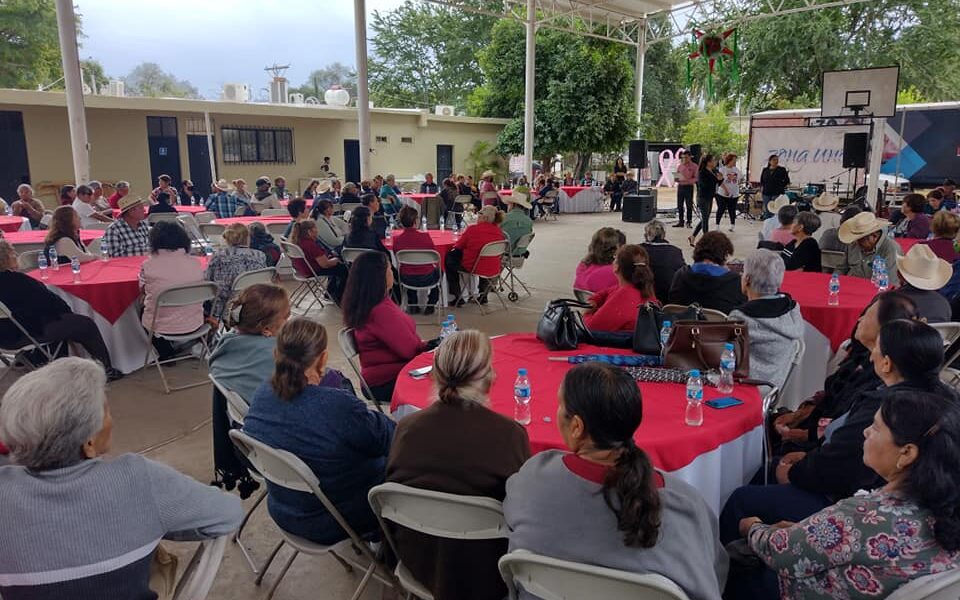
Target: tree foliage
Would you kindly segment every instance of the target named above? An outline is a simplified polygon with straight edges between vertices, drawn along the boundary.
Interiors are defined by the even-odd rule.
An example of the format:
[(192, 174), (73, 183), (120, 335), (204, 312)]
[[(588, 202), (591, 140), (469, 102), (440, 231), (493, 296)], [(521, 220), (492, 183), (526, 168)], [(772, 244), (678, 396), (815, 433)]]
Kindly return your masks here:
[(98, 61), (91, 59), (89, 60), (80, 60), (80, 66), (84, 83), (92, 88), (95, 87), (98, 93), (103, 93), (110, 81), (110, 77), (107, 76), (101, 63)]
[(308, 97), (313, 96), (322, 102), (324, 93), (334, 85), (339, 85), (350, 92), (351, 98), (357, 98), (357, 77), (354, 69), (338, 62), (334, 62), (312, 72), (300, 87), (291, 89), (291, 93), (301, 93)]
[[(621, 150), (635, 133), (637, 122), (634, 95), (633, 70), (626, 46), (548, 29), (540, 29), (536, 35), (535, 136), (535, 156), (547, 157), (566, 152), (577, 152), (582, 156), (597, 152)], [(485, 82), (470, 98), (471, 111), (480, 116), (512, 118), (499, 137), (499, 151), (504, 154), (519, 154), (523, 153), (524, 49), (525, 29), (514, 21), (501, 21), (495, 25), (490, 44), (480, 52), (479, 59)]]
[(719, 103), (709, 107), (706, 112), (699, 113), (688, 123), (683, 128), (682, 142), (686, 145), (701, 144), (703, 153), (718, 154), (733, 152), (741, 156), (745, 154), (746, 144), (746, 137), (736, 131), (728, 116), (728, 110), (724, 105)]
[(62, 74), (55, 5), (53, 0), (2, 0), (0, 4), (0, 87), (32, 89), (55, 82)]
[[(686, 54), (684, 50), (665, 42), (649, 45), (645, 57), (642, 113), (640, 118), (642, 135), (646, 140), (667, 141), (675, 141), (681, 137), (683, 127), (690, 119), (686, 87), (683, 84), (685, 73), (683, 64)], [(669, 24), (664, 20), (650, 24), (654, 30), (666, 28)]]
[(133, 69), (124, 79), (127, 93), (133, 95), (152, 97), (200, 98), (198, 91), (190, 82), (178, 79), (173, 75), (163, 70), (158, 64), (150, 62), (144, 62)]
[[(483, 46), (496, 19), (460, 11), (437, 5), (406, 0), (404, 4), (391, 12), (374, 11), (371, 26), (375, 36), (371, 39), (372, 50), (368, 68), (371, 100), (378, 106), (391, 107), (416, 107), (431, 108), (436, 105), (452, 105), (461, 109), (465, 108), (468, 94), (482, 82), (476, 56), (477, 49)], [(477, 5), (489, 4), (486, 0), (476, 0)]]
[(494, 144), (485, 140), (478, 140), (473, 145), (465, 161), (468, 174), (472, 175), (475, 181), (479, 181), (484, 171), (490, 171), (494, 173), (496, 180), (500, 180), (506, 177), (508, 169), (507, 163), (502, 156), (497, 153)]

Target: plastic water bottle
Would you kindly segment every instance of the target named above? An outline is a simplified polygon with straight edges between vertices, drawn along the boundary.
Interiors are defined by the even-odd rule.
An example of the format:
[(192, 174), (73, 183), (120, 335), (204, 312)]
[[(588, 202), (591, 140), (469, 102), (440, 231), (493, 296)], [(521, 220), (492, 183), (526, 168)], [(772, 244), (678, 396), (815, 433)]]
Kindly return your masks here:
[(440, 217), (439, 222), (439, 230), (441, 233), (445, 231), (445, 219)]
[(450, 333), (450, 323), (449, 318), (442, 323), (440, 332), (439, 337), (441, 341), (449, 337)]
[(456, 333), (458, 331), (458, 327), (455, 318), (454, 314), (447, 314), (447, 321), (450, 327), (450, 334)]
[(829, 284), (829, 290), (828, 305), (835, 306), (839, 305), (840, 284), (839, 275), (838, 273), (834, 272), (831, 277)]
[(73, 283), (80, 283), (80, 264), (79, 257), (75, 256), (71, 259), (71, 269), (73, 276)]
[(515, 421), (523, 425), (528, 425), (531, 421), (531, 412), (530, 405), (532, 394), (527, 372), (526, 368), (520, 368), (514, 385), (515, 411)]
[(396, 223), (395, 219), (393, 215), (389, 216), (388, 230), (392, 230), (396, 228)]
[(460, 228), (457, 224), (455, 220), (452, 229), (453, 236), (454, 240), (458, 240), (460, 236)]
[(880, 262), (882, 259), (879, 255), (875, 255), (872, 264), (872, 268), (871, 281), (875, 288), (878, 286), (879, 273), (880, 269)]
[(108, 245), (101, 237), (100, 250), (100, 260), (103, 262), (107, 262), (109, 259), (109, 250)]
[(421, 220), (421, 231), (427, 232), (428, 228), (427, 223), (427, 219), (424, 215)]
[(685, 421), (688, 426), (701, 426), (703, 421), (703, 412), (702, 408), (703, 392), (703, 386), (699, 370), (694, 369), (689, 372), (686, 388), (686, 393), (687, 405), (685, 413)]
[(51, 246), (47, 252), (48, 258), (50, 265), (54, 271), (59, 271), (59, 260), (58, 255), (54, 247)]
[(882, 266), (879, 273), (877, 286), (879, 292), (886, 292), (889, 288), (889, 278), (886, 266)]
[(211, 244), (204, 244), (203, 246), (203, 250), (205, 255), (208, 259), (212, 257), (214, 253), (214, 250)]
[(665, 356), (668, 343), (672, 329), (672, 321), (666, 320), (662, 322), (662, 327), (660, 331), (661, 355), (661, 360)]
[(48, 260), (44, 253), (40, 253), (38, 257), (38, 267), (40, 271), (40, 275), (42, 280), (46, 280), (49, 278), (48, 269)]
[(12, 216), (13, 214), (12, 204), (8, 203), (6, 206), (6, 211), (5, 211), (7, 216)]
[(729, 393), (733, 391), (734, 383), (734, 372), (736, 368), (736, 361), (734, 351), (734, 347), (732, 343), (726, 343), (720, 359), (720, 376), (717, 385), (717, 390), (722, 393)]
[(388, 226), (386, 230), (385, 231), (385, 239), (387, 240), (391, 240), (392, 238), (392, 226)]

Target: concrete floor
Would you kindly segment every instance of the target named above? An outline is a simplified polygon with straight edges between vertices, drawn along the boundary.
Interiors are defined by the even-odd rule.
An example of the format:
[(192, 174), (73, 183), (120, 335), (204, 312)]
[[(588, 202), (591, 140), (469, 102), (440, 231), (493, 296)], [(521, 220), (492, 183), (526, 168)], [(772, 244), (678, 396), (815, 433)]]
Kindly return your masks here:
[[(169, 465), (203, 482), (213, 479), (210, 419), (210, 385), (165, 395), (155, 370), (133, 374), (111, 385), (108, 393), (114, 420), (113, 454), (138, 452)], [(536, 238), (531, 246), (531, 257), (520, 272), (533, 297), (523, 298), (503, 310), (491, 295), (489, 308), (497, 310), (482, 317), (476, 305), (453, 310), (460, 328), (479, 328), (491, 335), (534, 329), (545, 304), (553, 298), (571, 297), (574, 271), (594, 231), (603, 226), (617, 227), (626, 233), (629, 244), (643, 242), (644, 224), (623, 223), (617, 213), (561, 215), (558, 221), (538, 221), (535, 226)], [(279, 600), (302, 598), (329, 600), (350, 598), (360, 578), (347, 574), (332, 558), (300, 556), (286, 575), (275, 596)], [(264, 598), (290, 550), (282, 550), (261, 587), (254, 586), (254, 577), (237, 545), (230, 544), (216, 583), (209, 597), (218, 600), (250, 600)], [(244, 532), (244, 541), (258, 561), (262, 561), (280, 538), (264, 507), (258, 509)], [(732, 237), (736, 249), (735, 258), (742, 258), (756, 246), (759, 223), (749, 223), (740, 219)], [(331, 334), (341, 328), (341, 314), (334, 306), (310, 311), (309, 316), (324, 324)], [(173, 368), (173, 382), (185, 382), (206, 377), (206, 373), (190, 363)], [(669, 241), (681, 247), (689, 263), (692, 250), (685, 240), (691, 230), (667, 228)], [(420, 336), (431, 339), (439, 333), (439, 325), (425, 317), (417, 317)], [(349, 374), (349, 369), (335, 342), (330, 348), (331, 366)], [(181, 568), (196, 544), (168, 544), (168, 548), (181, 556)], [(377, 584), (371, 584), (362, 598), (380, 598), (381, 590)], [(661, 194), (660, 206), (672, 206), (674, 202)], [(4, 389), (14, 378), (7, 377)], [(669, 226), (674, 219), (664, 219)]]

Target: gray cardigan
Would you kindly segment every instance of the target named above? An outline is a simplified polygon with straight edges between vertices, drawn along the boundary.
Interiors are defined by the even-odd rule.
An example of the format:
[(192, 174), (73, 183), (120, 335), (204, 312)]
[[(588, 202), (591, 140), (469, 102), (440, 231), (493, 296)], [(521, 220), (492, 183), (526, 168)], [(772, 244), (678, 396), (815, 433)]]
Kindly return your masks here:
[[(553, 450), (542, 452), (529, 459), (520, 470), (507, 481), (506, 496), (503, 505), (506, 522), (511, 530), (509, 550), (522, 549), (556, 558), (637, 573), (656, 573), (672, 579), (693, 600), (720, 600), (727, 574), (728, 556), (719, 541), (717, 519), (698, 492), (688, 484), (668, 474), (663, 474), (664, 486), (659, 490), (661, 501), (661, 523), (659, 540), (653, 548), (629, 548), (623, 544), (623, 533), (618, 530), (616, 517), (604, 501), (601, 485), (571, 472), (564, 462), (565, 452)], [(521, 598), (530, 599), (535, 597), (523, 591)]]
[(729, 318), (733, 320), (744, 320), (748, 325), (749, 346), (750, 378), (769, 382), (782, 389), (795, 352), (795, 341), (802, 338), (804, 323), (798, 306), (788, 294), (780, 294), (775, 297), (758, 299), (748, 302), (730, 313)]

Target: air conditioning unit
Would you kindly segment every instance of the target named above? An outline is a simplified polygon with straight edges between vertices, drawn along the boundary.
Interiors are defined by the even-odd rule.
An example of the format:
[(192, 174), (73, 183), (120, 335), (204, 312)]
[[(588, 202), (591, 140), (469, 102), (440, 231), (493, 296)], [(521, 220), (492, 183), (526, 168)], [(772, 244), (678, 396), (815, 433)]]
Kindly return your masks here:
[(228, 83), (223, 85), (223, 100), (233, 102), (247, 102), (249, 99), (249, 88), (247, 84), (233, 83)]
[(293, 93), (289, 95), (288, 103), (298, 105), (303, 105), (305, 102), (305, 98), (304, 94), (300, 93)]
[(111, 80), (105, 88), (101, 89), (101, 93), (108, 96), (121, 97), (125, 97), (125, 84), (123, 80)]
[(435, 114), (439, 116), (455, 116), (455, 107), (450, 105), (436, 105), (435, 108)]

